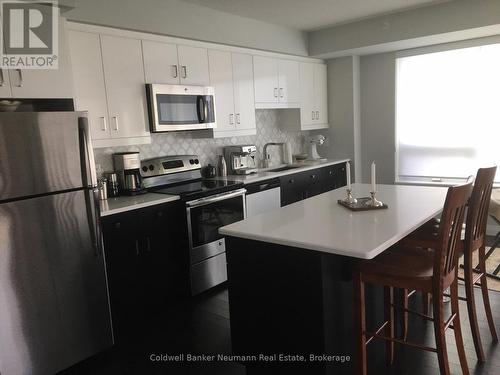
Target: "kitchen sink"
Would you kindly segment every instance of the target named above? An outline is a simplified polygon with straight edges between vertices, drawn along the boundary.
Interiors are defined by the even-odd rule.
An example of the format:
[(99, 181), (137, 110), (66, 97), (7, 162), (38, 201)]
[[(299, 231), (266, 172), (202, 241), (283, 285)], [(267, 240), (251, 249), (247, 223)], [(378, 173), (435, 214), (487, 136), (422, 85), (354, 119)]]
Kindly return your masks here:
[(278, 168), (267, 170), (267, 172), (280, 172), (288, 170), (293, 169), (299, 168), (299, 166), (294, 166), (290, 165), (288, 166), (283, 166)]

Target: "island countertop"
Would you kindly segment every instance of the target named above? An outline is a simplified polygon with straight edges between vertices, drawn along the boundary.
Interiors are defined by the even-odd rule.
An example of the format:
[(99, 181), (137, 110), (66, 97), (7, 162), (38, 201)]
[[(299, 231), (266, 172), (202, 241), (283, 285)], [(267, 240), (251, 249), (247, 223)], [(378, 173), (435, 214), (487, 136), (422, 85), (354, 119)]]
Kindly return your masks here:
[[(220, 233), (224, 235), (300, 248), (327, 253), (365, 259), (373, 258), (409, 234), (427, 221), (440, 213), (443, 207), (447, 191), (446, 187), (403, 186), (399, 185), (377, 185), (377, 198), (388, 205), (388, 209), (354, 212), (338, 204), (336, 200), (345, 198), (345, 188), (338, 189), (283, 207), (261, 214), (221, 228)], [(353, 185), (353, 195), (359, 197), (369, 196), (370, 184), (357, 184)]]

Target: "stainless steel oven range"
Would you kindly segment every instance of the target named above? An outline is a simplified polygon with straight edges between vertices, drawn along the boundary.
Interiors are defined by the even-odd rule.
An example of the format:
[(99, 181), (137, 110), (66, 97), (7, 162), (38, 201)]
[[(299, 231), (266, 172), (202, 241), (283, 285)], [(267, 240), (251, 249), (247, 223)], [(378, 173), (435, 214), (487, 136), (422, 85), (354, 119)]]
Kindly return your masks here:
[(141, 162), (141, 173), (145, 187), (151, 192), (165, 194), (179, 195), (185, 206), (185, 212), (189, 249), (191, 294), (195, 295), (227, 280), (225, 241), (218, 231), (220, 227), (242, 220), (246, 217), (245, 190), (242, 183), (232, 181), (208, 179), (202, 179), (200, 162), (196, 155), (177, 155), (145, 160)]

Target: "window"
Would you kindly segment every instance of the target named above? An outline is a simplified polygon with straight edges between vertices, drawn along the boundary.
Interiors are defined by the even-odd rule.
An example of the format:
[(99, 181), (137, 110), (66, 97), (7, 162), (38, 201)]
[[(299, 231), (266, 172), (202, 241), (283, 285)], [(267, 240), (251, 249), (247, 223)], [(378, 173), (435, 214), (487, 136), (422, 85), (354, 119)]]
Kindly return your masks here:
[[(478, 47), (466, 48), (399, 58), (396, 62), (397, 71), (396, 126), (397, 153), (396, 158), (396, 176), (398, 182), (461, 182), (470, 175), (475, 175), (477, 168), (500, 163), (500, 43)], [(500, 183), (500, 171), (494, 180)]]

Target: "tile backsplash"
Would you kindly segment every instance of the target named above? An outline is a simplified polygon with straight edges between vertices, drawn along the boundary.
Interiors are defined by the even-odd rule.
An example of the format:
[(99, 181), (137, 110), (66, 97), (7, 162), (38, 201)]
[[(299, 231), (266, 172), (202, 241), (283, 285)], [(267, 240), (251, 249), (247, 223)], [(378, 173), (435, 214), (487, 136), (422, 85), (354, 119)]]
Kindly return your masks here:
[[(290, 142), (294, 154), (305, 151), (305, 140), (309, 132), (295, 132), (282, 129), (278, 124), (279, 110), (256, 110), (256, 120), (257, 134), (252, 136), (231, 137), (214, 139), (200, 138), (194, 138), (192, 132), (177, 132), (153, 134), (151, 144), (132, 146), (101, 148), (94, 149), (96, 165), (100, 165), (102, 171), (109, 171), (113, 170), (112, 154), (116, 152), (133, 151), (139, 151), (141, 159), (146, 159), (161, 156), (171, 155), (190, 154), (198, 155), (203, 166), (208, 164), (217, 165), (217, 155), (222, 154), (222, 147), (227, 145), (246, 144), (256, 144), (258, 152), (257, 159), (262, 161), (262, 153), (265, 143), (272, 142)], [(281, 150), (277, 147), (270, 147), (271, 165), (280, 164)]]

